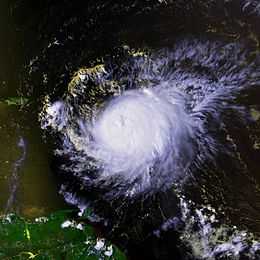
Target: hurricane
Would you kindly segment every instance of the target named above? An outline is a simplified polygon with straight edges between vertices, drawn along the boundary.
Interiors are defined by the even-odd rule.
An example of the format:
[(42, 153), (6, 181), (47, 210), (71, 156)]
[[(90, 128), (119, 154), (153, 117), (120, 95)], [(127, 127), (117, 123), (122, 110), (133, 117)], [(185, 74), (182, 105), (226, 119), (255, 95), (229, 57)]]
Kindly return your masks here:
[[(250, 66), (243, 66), (249, 57), (243, 47), (236, 43), (223, 43), (216, 41), (188, 39), (179, 41), (173, 48), (149, 54), (133, 55), (129, 52), (119, 71), (115, 68), (109, 67), (109, 63), (93, 69), (80, 71), (76, 84), (69, 89), (70, 93), (64, 101), (57, 101), (52, 104), (46, 104), (42, 124), (43, 129), (49, 126), (60, 133), (63, 144), (57, 153), (68, 155), (71, 162), (78, 175), (86, 185), (109, 188), (107, 194), (113, 196), (117, 194), (128, 196), (165, 189), (174, 184), (182, 181), (192, 174), (192, 167), (197, 164), (203, 164), (203, 160), (210, 159), (214, 160), (214, 154), (218, 151), (229, 153), (229, 146), (219, 142), (214, 136), (219, 129), (211, 129), (215, 125), (223, 127), (226, 119), (225, 110), (235, 111), (237, 117), (247, 116), (245, 109), (233, 102), (240, 91), (251, 87), (259, 81), (260, 71), (255, 69), (258, 59), (253, 60)], [(91, 103), (85, 98), (90, 91), (95, 95), (100, 95), (98, 103)], [(121, 78), (121, 74), (127, 74)]]
[[(61, 95), (48, 93), (44, 96), (39, 117), (42, 131), (53, 138), (55, 169), (61, 178), (60, 192), (67, 202), (83, 209), (90, 207), (95, 212), (88, 218), (95, 223), (101, 223), (108, 233), (133, 254), (133, 259), (139, 259), (135, 252), (154, 244), (156, 249), (143, 253), (145, 259), (258, 259), (260, 245), (256, 221), (260, 212), (257, 201), (260, 197), (257, 172), (259, 168), (259, 101), (260, 69), (259, 40), (255, 25), (259, 19), (257, 1), (225, 1), (223, 5), (214, 1), (175, 1), (156, 1), (156, 7), (140, 9), (136, 21), (127, 21), (124, 28), (111, 35), (112, 47), (94, 54), (88, 44), (88, 59), (76, 64), (69, 81)], [(70, 46), (62, 43), (60, 49)], [(114, 42), (113, 36), (120, 39)]]

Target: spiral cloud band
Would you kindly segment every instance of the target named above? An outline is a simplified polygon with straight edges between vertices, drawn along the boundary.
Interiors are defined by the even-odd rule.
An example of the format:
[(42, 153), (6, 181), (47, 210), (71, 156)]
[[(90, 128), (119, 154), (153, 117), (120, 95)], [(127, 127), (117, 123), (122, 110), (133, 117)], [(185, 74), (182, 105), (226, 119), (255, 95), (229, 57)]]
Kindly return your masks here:
[(62, 144), (56, 151), (57, 155), (62, 156), (67, 159), (62, 167), (63, 171), (68, 172), (81, 182), (84, 187), (95, 187), (95, 189), (105, 189), (104, 193), (111, 197), (122, 195), (131, 197), (141, 193), (152, 192), (168, 188), (179, 180), (183, 180), (198, 168), (202, 169), (205, 159), (213, 162), (217, 151), (229, 153), (230, 146), (223, 144), (223, 139), (217, 139), (220, 127), (224, 129), (227, 122), (232, 118), (245, 118), (245, 108), (235, 102), (235, 98), (240, 92), (253, 86), (259, 81), (259, 67), (257, 58), (248, 64), (249, 55), (242, 44), (230, 43), (226, 44), (219, 41), (186, 39), (179, 41), (172, 50), (162, 50), (149, 55), (128, 53), (116, 62), (122, 64), (118, 66), (110, 63), (79, 71), (69, 86), (69, 92), (63, 101), (57, 101), (53, 103), (47, 103), (41, 114), (42, 128), (49, 128), (61, 138)]

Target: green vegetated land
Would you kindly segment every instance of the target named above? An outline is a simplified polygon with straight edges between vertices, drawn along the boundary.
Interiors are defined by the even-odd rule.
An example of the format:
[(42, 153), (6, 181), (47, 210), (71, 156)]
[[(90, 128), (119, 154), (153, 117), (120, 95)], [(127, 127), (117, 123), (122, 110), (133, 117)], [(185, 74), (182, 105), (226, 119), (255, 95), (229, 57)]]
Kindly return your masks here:
[(92, 227), (85, 223), (84, 219), (86, 220), (85, 216), (77, 218), (77, 221), (70, 219), (72, 212), (70, 209), (65, 211), (60, 211), (51, 215), (48, 217), (42, 217), (31, 220), (26, 220), (14, 214), (9, 214), (0, 218), (0, 259), (51, 259), (55, 260), (64, 259), (111, 259), (122, 260), (126, 259), (125, 255), (115, 246), (104, 239), (97, 237)]
[(0, 99), (0, 103), (4, 103), (8, 105), (9, 106), (13, 106), (11, 105), (18, 106), (21, 108), (22, 108), (29, 104), (29, 99), (21, 96), (17, 96), (19, 97), (11, 97), (1, 100)]

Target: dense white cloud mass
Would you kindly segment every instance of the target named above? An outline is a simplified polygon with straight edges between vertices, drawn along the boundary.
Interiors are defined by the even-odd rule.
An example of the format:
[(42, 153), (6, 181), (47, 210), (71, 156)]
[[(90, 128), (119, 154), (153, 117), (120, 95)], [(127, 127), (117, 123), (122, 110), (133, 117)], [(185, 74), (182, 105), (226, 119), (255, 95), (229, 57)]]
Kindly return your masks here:
[[(134, 90), (126, 92), (121, 96), (117, 97), (110, 101), (98, 117), (91, 130), (94, 140), (93, 150), (91, 152), (104, 166), (104, 175), (109, 176), (119, 174), (123, 174), (122, 178), (130, 180), (143, 176), (147, 176), (143, 181), (147, 181), (141, 185), (146, 186), (150, 184), (150, 175), (155, 169), (158, 173), (158, 179), (162, 171), (169, 171), (169, 174), (178, 174), (176, 166), (180, 166), (180, 158), (182, 153), (184, 157), (186, 141), (191, 136), (191, 132), (189, 119), (180, 105), (180, 100), (170, 96), (168, 91), (157, 88), (153, 89), (155, 90), (145, 89)], [(182, 140), (183, 144), (179, 141)]]

